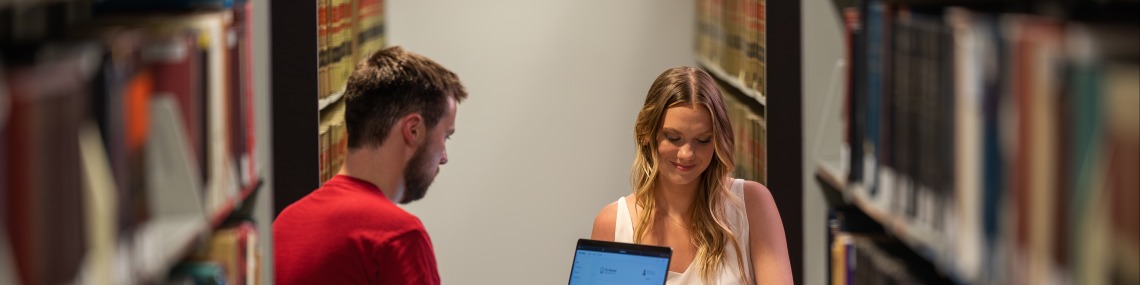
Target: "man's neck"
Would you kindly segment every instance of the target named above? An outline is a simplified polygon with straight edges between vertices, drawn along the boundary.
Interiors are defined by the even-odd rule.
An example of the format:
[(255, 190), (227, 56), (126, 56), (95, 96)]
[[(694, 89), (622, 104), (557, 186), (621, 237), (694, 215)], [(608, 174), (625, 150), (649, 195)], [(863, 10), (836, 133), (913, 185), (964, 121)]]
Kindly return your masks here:
[(369, 182), (378, 187), (381, 191), (390, 201), (397, 203), (402, 200), (404, 192), (403, 171), (403, 162), (400, 155), (382, 147), (375, 148), (364, 147), (348, 151), (343, 165), (338, 174), (349, 176)]

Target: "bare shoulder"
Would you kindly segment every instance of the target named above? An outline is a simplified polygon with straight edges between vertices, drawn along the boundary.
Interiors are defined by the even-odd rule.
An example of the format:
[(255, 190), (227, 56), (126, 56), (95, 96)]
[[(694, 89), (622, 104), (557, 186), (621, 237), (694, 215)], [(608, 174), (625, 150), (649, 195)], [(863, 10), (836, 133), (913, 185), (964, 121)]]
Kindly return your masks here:
[(758, 207), (775, 206), (774, 199), (769, 189), (765, 186), (755, 181), (745, 180), (744, 185), (744, 199), (746, 204), (750, 208)]
[(592, 233), (591, 235), (591, 239), (597, 240), (614, 241), (614, 235), (617, 211), (618, 208), (617, 201), (616, 201), (604, 206), (594, 220)]
[(766, 186), (754, 181), (745, 181), (744, 186), (744, 200), (749, 222), (754, 225), (761, 225), (765, 227), (773, 226), (782, 224), (778, 209), (770, 190)]
[(791, 284), (793, 280), (787, 246), (786, 238), (780, 214), (771, 192), (765, 185), (752, 181), (746, 181), (744, 187), (744, 198), (749, 222), (750, 248), (753, 263), (753, 267), (758, 284)]

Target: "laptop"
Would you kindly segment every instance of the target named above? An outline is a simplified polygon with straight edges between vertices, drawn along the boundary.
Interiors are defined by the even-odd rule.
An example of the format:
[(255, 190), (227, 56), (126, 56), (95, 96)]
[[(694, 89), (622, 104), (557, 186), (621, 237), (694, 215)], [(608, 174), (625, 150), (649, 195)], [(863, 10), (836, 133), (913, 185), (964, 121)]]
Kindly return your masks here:
[(609, 284), (632, 285), (664, 285), (666, 278), (672, 253), (671, 248), (665, 247), (602, 241), (586, 239), (579, 239), (577, 245), (569, 281), (569, 285), (596, 285)]

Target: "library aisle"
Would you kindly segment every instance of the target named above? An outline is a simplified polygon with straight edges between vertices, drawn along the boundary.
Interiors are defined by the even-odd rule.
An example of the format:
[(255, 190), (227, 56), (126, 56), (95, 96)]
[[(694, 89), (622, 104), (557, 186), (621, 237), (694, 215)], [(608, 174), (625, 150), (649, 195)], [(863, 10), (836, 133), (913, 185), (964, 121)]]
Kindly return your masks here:
[(633, 121), (655, 76), (673, 66), (697, 66), (709, 71), (722, 91), (734, 130), (734, 177), (758, 181), (770, 188), (783, 220), (796, 284), (1140, 284), (1140, 76), (1140, 4), (1134, 0), (844, 0), (820, 1), (712, 0), (553, 1), (261, 0), (0, 0), (0, 284), (274, 284), (272, 221), (279, 212), (334, 176), (347, 155), (344, 93), (349, 74), (362, 57), (391, 45), (427, 56), (458, 74), (470, 96), (458, 106), (457, 132), (448, 142), (448, 159), (425, 199), (401, 207), (421, 219), (430, 234), (442, 279), (449, 284), (557, 284), (567, 280), (575, 240), (590, 236), (597, 211), (630, 191), (629, 172), (634, 156)]

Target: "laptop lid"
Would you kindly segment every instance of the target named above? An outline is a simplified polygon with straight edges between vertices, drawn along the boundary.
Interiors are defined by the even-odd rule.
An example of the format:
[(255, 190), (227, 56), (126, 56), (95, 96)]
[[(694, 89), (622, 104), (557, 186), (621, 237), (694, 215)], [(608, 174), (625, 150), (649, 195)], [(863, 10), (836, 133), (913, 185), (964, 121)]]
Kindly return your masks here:
[(670, 248), (666, 247), (612, 242), (584, 239), (579, 239), (577, 245), (569, 281), (569, 285), (591, 285), (610, 284), (633, 285), (661, 285), (665, 283), (672, 252)]

